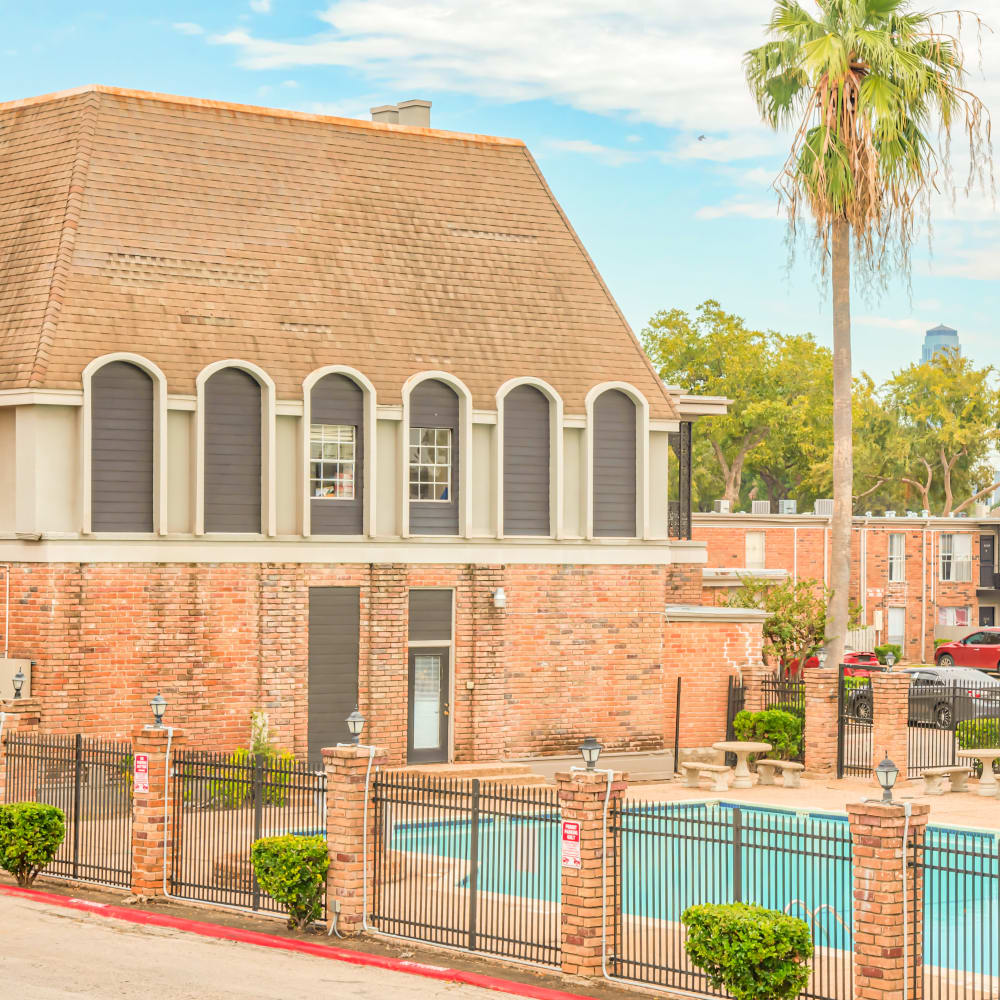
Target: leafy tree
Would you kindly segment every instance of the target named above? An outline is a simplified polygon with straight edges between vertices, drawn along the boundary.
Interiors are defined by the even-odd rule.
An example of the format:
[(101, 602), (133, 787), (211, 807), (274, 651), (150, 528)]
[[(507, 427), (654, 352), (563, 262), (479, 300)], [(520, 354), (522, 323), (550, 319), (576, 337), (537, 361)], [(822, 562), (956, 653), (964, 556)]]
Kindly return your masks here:
[(834, 662), (841, 660), (849, 616), (850, 542), (853, 495), (850, 296), (852, 240), (857, 263), (874, 275), (885, 275), (895, 265), (906, 272), (916, 219), (922, 208), (929, 217), (929, 194), (950, 178), (948, 141), (937, 151), (926, 133), (935, 121), (945, 136), (959, 123), (967, 133), (973, 174), (981, 175), (983, 160), (989, 161), (989, 120), (981, 101), (965, 88), (964, 55), (958, 39), (938, 28), (941, 16), (914, 10), (908, 0), (817, 0), (815, 18), (795, 0), (777, 0), (768, 28), (769, 40), (744, 55), (747, 83), (764, 120), (775, 129), (792, 128), (790, 155), (776, 187), (787, 210), (792, 234), (803, 214), (811, 218), (824, 273), (830, 272), (833, 314), (833, 489), (835, 508), (833, 519), (829, 643)]

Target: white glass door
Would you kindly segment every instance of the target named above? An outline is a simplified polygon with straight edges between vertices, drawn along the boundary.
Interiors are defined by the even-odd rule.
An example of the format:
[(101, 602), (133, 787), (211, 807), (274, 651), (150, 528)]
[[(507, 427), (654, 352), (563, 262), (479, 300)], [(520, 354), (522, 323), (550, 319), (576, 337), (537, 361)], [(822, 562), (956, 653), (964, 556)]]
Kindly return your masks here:
[(412, 763), (443, 762), (448, 759), (449, 665), (449, 650), (445, 648), (416, 648), (410, 650), (409, 662), (408, 760)]

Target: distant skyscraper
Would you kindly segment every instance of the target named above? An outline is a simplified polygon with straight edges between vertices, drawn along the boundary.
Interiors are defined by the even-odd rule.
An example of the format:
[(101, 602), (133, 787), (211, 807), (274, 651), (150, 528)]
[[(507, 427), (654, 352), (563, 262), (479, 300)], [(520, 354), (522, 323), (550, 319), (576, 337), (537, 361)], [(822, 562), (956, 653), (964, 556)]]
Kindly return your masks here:
[(921, 362), (927, 362), (937, 353), (946, 348), (952, 348), (960, 351), (960, 345), (957, 330), (953, 329), (942, 324), (926, 331), (925, 338), (922, 348)]

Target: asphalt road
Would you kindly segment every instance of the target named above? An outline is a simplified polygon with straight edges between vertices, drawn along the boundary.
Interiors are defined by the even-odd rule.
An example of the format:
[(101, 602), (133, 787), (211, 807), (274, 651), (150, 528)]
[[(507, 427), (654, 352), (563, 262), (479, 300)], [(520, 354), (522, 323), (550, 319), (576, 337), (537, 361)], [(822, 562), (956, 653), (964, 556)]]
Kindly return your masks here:
[(111, 998), (171, 1000), (294, 1000), (301, 998), (349, 997), (353, 1000), (404, 1000), (408, 998), (447, 998), (451, 1000), (485, 1000), (503, 995), (464, 985), (444, 983), (415, 976), (248, 945), (203, 938), (183, 932), (137, 925), (0, 895), (0, 996), (14, 1000), (107, 1000)]

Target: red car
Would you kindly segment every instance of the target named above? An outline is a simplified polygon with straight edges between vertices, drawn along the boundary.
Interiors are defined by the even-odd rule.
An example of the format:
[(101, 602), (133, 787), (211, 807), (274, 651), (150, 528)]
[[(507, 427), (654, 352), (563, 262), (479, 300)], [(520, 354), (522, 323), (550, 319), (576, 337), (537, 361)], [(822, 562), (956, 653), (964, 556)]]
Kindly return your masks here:
[(942, 667), (957, 666), (971, 667), (985, 670), (1000, 670), (1000, 627), (987, 627), (978, 630), (961, 639), (940, 645), (935, 651), (935, 664)]
[[(855, 665), (866, 669), (845, 669), (844, 676), (865, 675), (871, 669), (883, 669), (875, 654), (870, 652), (851, 652), (844, 655), (843, 664), (848, 665)], [(819, 667), (819, 658), (814, 655), (805, 660), (805, 669)], [(788, 667), (789, 674), (794, 676), (798, 673), (799, 659), (794, 659)]]

